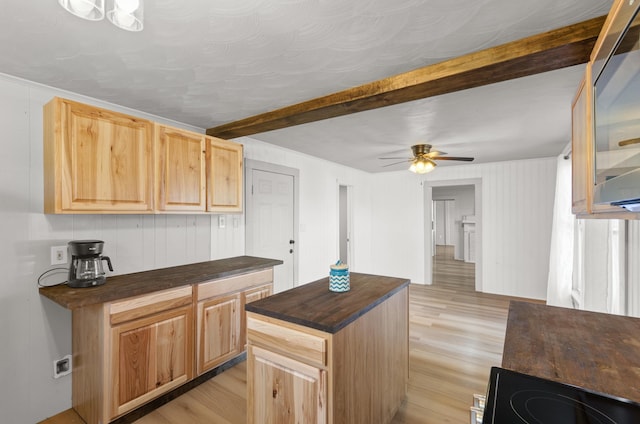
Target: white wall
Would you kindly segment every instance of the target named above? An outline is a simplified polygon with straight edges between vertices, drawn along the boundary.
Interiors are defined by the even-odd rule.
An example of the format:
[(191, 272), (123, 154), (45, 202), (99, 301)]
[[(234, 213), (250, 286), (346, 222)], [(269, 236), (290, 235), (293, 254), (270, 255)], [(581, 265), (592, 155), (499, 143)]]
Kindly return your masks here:
[(299, 269), (298, 284), (305, 284), (328, 275), (329, 265), (339, 260), (338, 221), (339, 184), (352, 186), (352, 211), (353, 215), (352, 232), (354, 255), (350, 270), (356, 272), (371, 272), (372, 216), (370, 174), (357, 170), (278, 147), (246, 137), (234, 140), (242, 143), (245, 147), (245, 158), (257, 160), (298, 169), (300, 170), (299, 186), (299, 240), (295, 241), (298, 249)]
[[(422, 177), (406, 172), (376, 175), (373, 205), (375, 210), (373, 221), (375, 223), (374, 246), (378, 247), (387, 246), (387, 249), (377, 248), (373, 253), (373, 261), (377, 271), (408, 276), (416, 283), (431, 282), (422, 267), (425, 256), (424, 238), (424, 216), (422, 178), (431, 184), (455, 180), (482, 179), (482, 205), (481, 216), (483, 229), (482, 244), (482, 292), (542, 299), (546, 298), (551, 228), (554, 199), (556, 158), (544, 158), (531, 160), (441, 167)], [(411, 226), (402, 225), (410, 221)]]

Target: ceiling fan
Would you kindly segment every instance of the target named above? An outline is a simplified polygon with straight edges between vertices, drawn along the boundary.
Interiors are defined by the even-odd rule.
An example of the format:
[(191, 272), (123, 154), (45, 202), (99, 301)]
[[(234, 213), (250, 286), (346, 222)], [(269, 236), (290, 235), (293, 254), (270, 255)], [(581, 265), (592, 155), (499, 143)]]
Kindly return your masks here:
[(416, 144), (411, 147), (413, 154), (413, 158), (387, 157), (378, 158), (383, 160), (396, 159), (403, 159), (400, 161), (385, 165), (383, 167), (393, 166), (394, 165), (405, 162), (411, 162), (409, 169), (412, 172), (422, 174), (429, 172), (434, 169), (437, 165), (436, 161), (441, 160), (469, 161), (473, 161), (474, 157), (463, 157), (443, 156), (448, 153), (432, 150), (432, 145), (428, 144)]

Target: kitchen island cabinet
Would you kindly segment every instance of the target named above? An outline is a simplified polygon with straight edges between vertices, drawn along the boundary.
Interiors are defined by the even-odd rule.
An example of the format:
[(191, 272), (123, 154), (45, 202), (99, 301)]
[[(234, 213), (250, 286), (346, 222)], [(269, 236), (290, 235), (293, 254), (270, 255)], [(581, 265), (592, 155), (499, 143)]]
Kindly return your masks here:
[(373, 424), (390, 422), (406, 395), (408, 376), (408, 279), (351, 273), (351, 290), (344, 293), (330, 292), (328, 278), (323, 279), (247, 304), (247, 381), (248, 423), (326, 423)]
[(105, 424), (129, 413), (140, 414), (138, 408), (160, 397), (176, 395), (216, 374), (217, 369), (242, 356), (244, 345), (242, 337), (244, 330), (243, 302), (257, 293), (270, 293), (273, 277), (273, 266), (283, 263), (278, 260), (243, 256), (238, 257), (109, 277), (104, 285), (88, 288), (71, 288), (63, 285), (39, 289), (41, 294), (64, 307), (72, 310), (72, 343), (73, 347), (72, 400), (73, 407), (87, 424)]
[(640, 402), (640, 319), (636, 318), (556, 307), (512, 300), (509, 311), (503, 355), (502, 367), (526, 374), (586, 388), (595, 391)]

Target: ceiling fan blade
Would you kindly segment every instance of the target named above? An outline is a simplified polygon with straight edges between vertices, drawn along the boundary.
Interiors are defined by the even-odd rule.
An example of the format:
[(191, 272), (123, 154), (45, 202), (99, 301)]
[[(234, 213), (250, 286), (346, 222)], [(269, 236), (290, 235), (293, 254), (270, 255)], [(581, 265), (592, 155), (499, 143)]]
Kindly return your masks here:
[(384, 165), (381, 167), (387, 167), (395, 165), (402, 163), (407, 163), (411, 161), (412, 159), (406, 159), (399, 162), (396, 162)]
[(454, 157), (445, 156), (441, 157), (436, 157), (431, 159), (438, 160), (446, 160), (465, 161), (472, 161), (475, 159), (472, 157)]
[(386, 160), (392, 159), (399, 160), (411, 160), (405, 157), (381, 157), (377, 159)]
[(632, 139), (624, 140), (619, 142), (618, 145), (621, 147), (640, 143), (640, 138), (634, 138)]
[(438, 151), (431, 151), (431, 152), (425, 155), (426, 156), (433, 159), (434, 158), (438, 157), (442, 155), (447, 155), (447, 153), (446, 152)]

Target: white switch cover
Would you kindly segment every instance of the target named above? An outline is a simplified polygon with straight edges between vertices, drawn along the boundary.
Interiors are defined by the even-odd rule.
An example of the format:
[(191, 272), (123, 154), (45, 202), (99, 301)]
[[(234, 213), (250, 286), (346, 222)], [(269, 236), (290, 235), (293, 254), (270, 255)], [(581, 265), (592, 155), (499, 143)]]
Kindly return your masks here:
[(225, 228), (226, 224), (226, 217), (223, 215), (219, 215), (218, 218), (218, 227), (221, 229)]
[(67, 264), (68, 259), (67, 256), (67, 245), (63, 246), (51, 246), (51, 265), (56, 265)]

